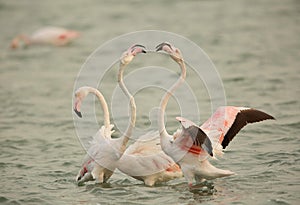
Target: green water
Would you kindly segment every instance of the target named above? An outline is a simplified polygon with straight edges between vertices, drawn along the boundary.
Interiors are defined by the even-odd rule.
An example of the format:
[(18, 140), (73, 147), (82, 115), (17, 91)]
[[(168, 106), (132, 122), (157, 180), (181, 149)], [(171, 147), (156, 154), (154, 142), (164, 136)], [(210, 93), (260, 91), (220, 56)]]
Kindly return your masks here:
[[(0, 100), (2, 109), (0, 113), (1, 173), (0, 204), (7, 204), (200, 204), (298, 204), (300, 187), (299, 170), (300, 89), (299, 84), (300, 34), (300, 2), (291, 0), (239, 1), (98, 1), (89, 0), (59, 1), (13, 1), (0, 1), (0, 24), (1, 28), (0, 43)], [(76, 134), (73, 122), (72, 109), (73, 86), (80, 68), (90, 54), (99, 46), (120, 35), (140, 30), (164, 30), (182, 35), (199, 45), (212, 59), (223, 82), (227, 101), (231, 105), (256, 107), (276, 116), (277, 121), (265, 122), (248, 126), (239, 133), (227, 150), (224, 159), (212, 162), (218, 167), (234, 171), (238, 175), (208, 182), (206, 190), (189, 191), (184, 179), (175, 180), (155, 187), (146, 187), (142, 183), (119, 172), (113, 175), (108, 184), (96, 185), (92, 182), (78, 187), (74, 180), (85, 152)], [(82, 37), (67, 47), (34, 46), (13, 51), (9, 49), (9, 41), (20, 32), (29, 33), (46, 25), (60, 26), (77, 30), (82, 33)], [(148, 126), (147, 113), (142, 112), (160, 101), (163, 92), (156, 92), (150, 97), (141, 93), (137, 95), (138, 118), (137, 127)], [(202, 123), (210, 114), (208, 96), (204, 94), (199, 100)], [(178, 110), (172, 104), (168, 109), (169, 130), (174, 130), (180, 126), (170, 118), (178, 115)], [(112, 77), (105, 81), (103, 85), (109, 88), (116, 86), (116, 79)], [(121, 53), (125, 48), (113, 48), (112, 52)], [(195, 85), (199, 83), (190, 78), (189, 82)], [(101, 122), (101, 111), (97, 116)]]

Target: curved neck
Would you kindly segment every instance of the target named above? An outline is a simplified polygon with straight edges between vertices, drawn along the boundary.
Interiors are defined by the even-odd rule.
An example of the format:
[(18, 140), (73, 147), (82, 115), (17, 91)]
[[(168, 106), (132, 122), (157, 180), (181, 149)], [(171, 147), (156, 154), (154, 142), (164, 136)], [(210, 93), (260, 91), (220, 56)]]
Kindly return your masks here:
[(181, 59), (176, 61), (179, 65), (181, 69), (181, 75), (179, 78), (164, 95), (161, 101), (160, 106), (159, 120), (158, 123), (160, 135), (161, 137), (168, 136), (169, 136), (165, 126), (164, 119), (165, 112), (168, 102), (170, 98), (173, 94), (176, 89), (183, 83), (186, 77), (186, 68), (183, 59)]
[(100, 92), (100, 91), (94, 88), (90, 87), (89, 88), (89, 92), (94, 93), (98, 98), (101, 104), (103, 111), (104, 121), (104, 125), (106, 129), (107, 127), (110, 131), (110, 121), (109, 110), (106, 102), (104, 97)]
[(120, 63), (120, 66), (118, 76), (118, 82), (120, 87), (130, 101), (130, 107), (131, 111), (130, 118), (130, 123), (127, 129), (122, 137), (123, 137), (121, 152), (124, 152), (126, 148), (126, 145), (129, 140), (129, 138), (132, 134), (133, 128), (135, 127), (136, 119), (136, 106), (134, 98), (128, 90), (124, 83), (123, 78), (124, 69), (127, 66), (122, 63)]

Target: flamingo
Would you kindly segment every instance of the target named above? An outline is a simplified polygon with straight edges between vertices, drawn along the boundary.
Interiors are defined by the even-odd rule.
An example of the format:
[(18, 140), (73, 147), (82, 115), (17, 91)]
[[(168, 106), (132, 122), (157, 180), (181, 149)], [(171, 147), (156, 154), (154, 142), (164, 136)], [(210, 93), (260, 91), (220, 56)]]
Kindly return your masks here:
[[(104, 97), (101, 92), (94, 88), (86, 86), (82, 86), (75, 92), (75, 96), (74, 111), (79, 117), (83, 117), (82, 116), (80, 109), (83, 100), (90, 92), (96, 95), (101, 103), (103, 111), (104, 119), (104, 124), (99, 130), (94, 137), (91, 143), (91, 146), (88, 150), (87, 154), (83, 160), (82, 167), (77, 175), (76, 180), (79, 184), (90, 180), (96, 180), (96, 182), (101, 183), (106, 182), (111, 176), (114, 170), (115, 165), (114, 163), (118, 158), (118, 156), (112, 148), (112, 147), (117, 146), (120, 142), (111, 138), (111, 134), (113, 133), (113, 126), (110, 122), (109, 113), (108, 107)], [(95, 156), (100, 156), (96, 158)]]
[[(112, 175), (117, 166), (118, 161), (124, 152), (127, 144), (132, 133), (133, 127), (135, 126), (136, 114), (135, 102), (132, 96), (131, 103), (131, 109), (130, 124), (125, 133), (121, 137), (116, 139), (112, 139), (111, 137), (113, 125), (110, 124), (109, 112), (107, 104), (102, 94), (96, 88), (85, 86), (78, 89), (75, 93), (75, 97), (74, 110), (79, 117), (83, 117), (80, 111), (81, 104), (84, 98), (90, 93), (95, 94), (98, 98), (101, 104), (103, 111), (104, 122), (104, 126), (102, 126), (94, 137), (88, 152), (83, 161), (82, 166), (77, 176), (76, 175), (76, 180), (79, 184), (87, 181), (94, 180), (98, 183), (103, 183), (107, 181)], [(129, 49), (122, 56), (121, 65), (128, 65), (131, 60), (139, 53), (144, 53), (145, 51), (142, 47), (137, 46)]]
[(214, 114), (200, 127), (191, 121), (181, 117), (175, 118), (182, 124), (182, 129), (177, 131), (172, 135), (168, 134), (165, 127), (164, 118), (165, 110), (169, 99), (178, 86), (185, 81), (186, 73), (186, 67), (180, 50), (170, 44), (165, 42), (160, 44), (156, 47), (158, 51), (164, 51), (168, 53), (172, 59), (180, 65), (181, 71), (181, 76), (163, 97), (160, 104), (159, 123), (159, 128), (161, 144), (163, 151), (179, 164), (183, 173), (185, 178), (188, 182), (189, 187), (192, 187), (194, 182), (198, 183), (208, 179), (213, 179), (228, 176), (235, 174), (234, 172), (228, 170), (224, 170), (214, 167), (208, 160), (209, 157), (216, 157), (213, 155), (222, 155), (222, 149), (226, 148), (227, 146), (237, 133), (248, 123), (252, 123), (275, 118), (264, 112), (251, 108), (228, 106), (218, 108)]
[[(182, 173), (178, 165), (167, 155), (162, 151), (160, 144), (159, 134), (156, 130), (156, 132), (150, 132), (142, 136), (133, 144), (128, 147), (123, 155), (119, 161), (118, 165), (118, 169), (122, 172), (134, 178), (142, 181), (148, 186), (152, 186), (157, 183), (166, 182), (173, 179), (182, 177)], [(120, 67), (118, 75), (118, 79), (119, 85), (124, 93), (129, 98), (131, 107), (132, 125), (133, 127), (135, 124), (136, 114), (136, 110), (135, 101), (133, 97), (128, 90), (124, 83), (123, 79), (123, 75), (125, 67), (132, 61), (135, 54), (133, 51), (137, 49), (141, 52), (146, 52), (142, 49), (146, 47), (137, 44), (132, 46), (125, 52), (123, 54), (120, 60)]]
[(22, 41), (27, 46), (34, 44), (49, 44), (57, 46), (63, 46), (69, 43), (80, 36), (79, 32), (73, 30), (69, 30), (64, 28), (56, 27), (46, 27), (38, 30), (31, 35), (29, 36), (22, 34), (19, 35), (12, 40), (10, 47), (13, 49), (15, 49), (19, 47), (19, 42)]

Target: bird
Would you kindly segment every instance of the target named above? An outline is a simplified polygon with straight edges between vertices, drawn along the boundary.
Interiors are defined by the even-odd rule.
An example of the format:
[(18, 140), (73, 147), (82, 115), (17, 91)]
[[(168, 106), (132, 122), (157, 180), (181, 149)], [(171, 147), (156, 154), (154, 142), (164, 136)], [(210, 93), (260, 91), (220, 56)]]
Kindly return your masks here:
[(83, 160), (81, 168), (78, 173), (76, 177), (76, 181), (80, 184), (92, 180), (96, 180), (97, 183), (102, 183), (107, 181), (111, 176), (116, 166), (115, 161), (119, 158), (118, 153), (113, 148), (119, 146), (119, 141), (111, 138), (111, 134), (115, 131), (111, 129), (113, 129), (114, 125), (110, 124), (109, 112), (107, 104), (104, 97), (99, 90), (88, 86), (84, 86), (77, 89), (75, 93), (74, 110), (77, 115), (82, 118), (81, 107), (82, 102), (86, 96), (90, 93), (92, 93), (96, 95), (101, 103), (103, 111), (104, 123), (96, 134), (91, 142), (91, 145), (87, 151), (87, 153)]
[(80, 34), (78, 31), (70, 30), (64, 28), (58, 27), (44, 27), (34, 32), (32, 35), (28, 36), (24, 34), (21, 34), (15, 37), (11, 42), (10, 46), (13, 50), (19, 47), (20, 41), (23, 41), (24, 45), (27, 46), (35, 44), (48, 44), (56, 46), (63, 46), (71, 42), (80, 36)]
[(223, 152), (221, 151), (226, 148), (235, 135), (247, 124), (261, 121), (269, 119), (275, 119), (274, 117), (262, 111), (251, 108), (228, 106), (219, 107), (211, 117), (201, 126), (196, 125), (195, 123), (182, 117), (175, 117), (181, 124), (182, 128), (177, 130), (172, 136), (167, 131), (164, 122), (164, 116), (166, 107), (169, 99), (176, 89), (184, 82), (186, 75), (186, 70), (185, 63), (180, 50), (167, 42), (164, 42), (156, 46), (156, 51), (163, 51), (169, 54), (172, 59), (180, 65), (181, 70), (181, 74), (178, 80), (173, 85), (164, 95), (161, 100), (158, 122), (162, 150), (168, 155), (177, 163), (179, 164), (184, 176), (191, 188), (193, 184), (216, 178), (228, 176), (235, 174), (235, 173), (229, 170), (224, 170), (217, 168), (208, 161), (209, 157), (216, 158), (214, 155), (221, 156)]
[[(173, 179), (183, 177), (182, 173), (178, 165), (167, 155), (161, 150), (159, 134), (157, 131), (151, 131), (144, 135), (140, 136), (137, 141), (129, 146), (124, 153), (120, 159), (118, 165), (118, 169), (122, 172), (136, 179), (143, 181), (145, 185), (149, 186), (153, 186), (157, 183), (166, 182)], [(118, 75), (118, 82), (120, 87), (124, 93), (130, 101), (132, 121), (131, 122), (133, 128), (135, 126), (136, 112), (136, 107), (134, 98), (128, 90), (123, 80), (123, 74), (126, 66), (132, 61), (134, 56), (136, 52), (146, 52), (144, 46), (137, 44), (131, 46), (127, 51), (123, 53), (120, 59), (120, 67)]]
[[(124, 152), (127, 144), (132, 133), (133, 127), (135, 126), (136, 114), (136, 108), (134, 100), (131, 100), (131, 108), (130, 123), (127, 129), (121, 137), (117, 138), (111, 138), (111, 134), (115, 131), (111, 129), (115, 126), (110, 124), (109, 110), (106, 102), (104, 97), (99, 90), (88, 86), (82, 86), (75, 92), (74, 111), (81, 119), (82, 115), (80, 109), (82, 102), (86, 96), (90, 93), (95, 94), (98, 98), (101, 104), (103, 110), (104, 124), (95, 135), (87, 152), (87, 154), (84, 158), (81, 168), (78, 173), (76, 177), (76, 181), (80, 184), (92, 180), (96, 180), (96, 183), (105, 183), (111, 177), (117, 166), (118, 161)], [(139, 47), (134, 47), (125, 52), (122, 56), (121, 64), (128, 65), (136, 54), (146, 52)]]

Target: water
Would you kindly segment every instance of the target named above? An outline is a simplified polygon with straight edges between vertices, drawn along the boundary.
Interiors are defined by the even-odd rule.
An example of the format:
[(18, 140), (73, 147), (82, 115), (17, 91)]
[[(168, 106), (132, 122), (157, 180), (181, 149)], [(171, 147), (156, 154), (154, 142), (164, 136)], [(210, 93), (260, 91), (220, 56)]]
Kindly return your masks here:
[[(1, 150), (1, 177), (0, 204), (168, 204), (298, 204), (300, 184), (299, 173), (299, 116), (300, 112), (299, 93), (300, 41), (299, 37), (300, 5), (298, 1), (288, 0), (242, 1), (148, 1), (74, 1), (0, 1), (1, 44), (0, 61), (0, 100), (2, 108), (0, 116)], [(74, 82), (82, 64), (91, 52), (106, 41), (125, 33), (145, 29), (164, 30), (180, 34), (193, 41), (206, 51), (216, 66), (225, 86), (227, 104), (255, 107), (266, 111), (276, 117), (277, 121), (265, 122), (247, 127), (234, 139), (222, 160), (213, 162), (216, 166), (236, 172), (237, 176), (214, 180), (195, 190), (188, 190), (183, 179), (175, 180), (163, 185), (152, 187), (146, 187), (140, 182), (118, 172), (114, 174), (108, 184), (100, 185), (89, 183), (84, 186), (77, 186), (74, 179), (80, 166), (81, 160), (85, 153), (75, 133), (71, 107)], [(11, 38), (20, 32), (29, 33), (45, 25), (62, 26), (82, 31), (82, 37), (68, 47), (56, 48), (49, 46), (37, 46), (12, 51), (8, 48)], [(137, 126), (142, 127), (149, 122), (142, 111), (138, 111), (138, 119)], [(148, 106), (141, 93), (137, 98), (138, 109), (142, 110)], [(205, 108), (209, 107), (209, 100), (205, 95), (199, 104)], [(210, 110), (204, 110), (200, 112), (202, 121), (209, 116)], [(169, 122), (169, 129), (174, 130), (179, 126), (176, 122)], [(177, 109), (169, 109), (168, 114), (172, 117), (177, 115)], [(115, 86), (116, 81), (107, 81), (106, 86)], [(155, 104), (160, 98), (162, 93), (157, 93)]]

